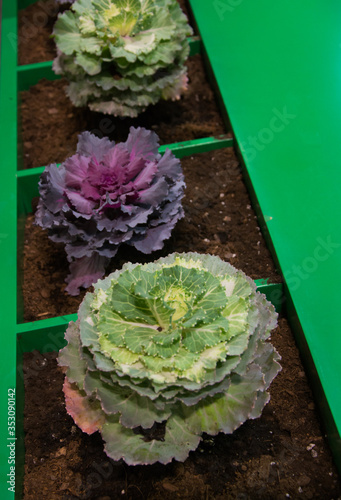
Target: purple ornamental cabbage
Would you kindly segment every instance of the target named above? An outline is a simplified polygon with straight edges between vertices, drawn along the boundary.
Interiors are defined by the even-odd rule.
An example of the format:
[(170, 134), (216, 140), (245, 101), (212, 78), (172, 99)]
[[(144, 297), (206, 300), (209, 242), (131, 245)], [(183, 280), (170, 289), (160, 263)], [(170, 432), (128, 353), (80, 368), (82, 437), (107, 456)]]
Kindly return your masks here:
[(126, 243), (147, 254), (162, 248), (165, 240), (169, 238), (176, 223), (184, 214), (181, 203), (185, 185), (180, 162), (168, 148), (162, 157), (158, 150), (158, 137), (154, 132), (141, 128), (131, 128), (126, 142), (116, 144), (107, 138), (99, 138), (89, 132), (83, 132), (79, 137), (76, 154), (68, 158), (59, 168), (55, 163), (46, 167), (39, 182), (40, 198), (36, 215), (36, 223), (44, 229), (48, 229), (49, 236), (52, 241), (65, 243), (70, 272), (66, 279), (67, 284), (66, 291), (73, 296), (79, 294), (81, 286), (87, 288), (104, 275), (105, 268), (111, 258), (115, 256), (120, 245)]

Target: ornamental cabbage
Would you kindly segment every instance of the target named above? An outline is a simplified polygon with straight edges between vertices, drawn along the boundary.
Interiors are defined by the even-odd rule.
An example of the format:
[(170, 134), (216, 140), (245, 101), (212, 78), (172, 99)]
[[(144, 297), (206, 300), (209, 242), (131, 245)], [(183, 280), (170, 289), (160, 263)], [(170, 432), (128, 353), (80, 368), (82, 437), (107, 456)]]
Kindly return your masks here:
[(149, 264), (127, 264), (95, 285), (95, 291), (86, 295), (79, 309), (78, 320), (69, 324), (66, 334), (67, 345), (60, 351), (58, 361), (66, 374), (63, 387), (67, 410), (79, 427), (89, 435), (99, 430), (104, 440), (106, 454), (114, 460), (122, 459), (128, 464), (150, 464), (158, 461), (165, 464), (174, 459), (182, 462), (197, 447), (204, 432), (214, 436), (220, 432), (231, 433), (246, 420), (259, 417), (269, 398), (267, 388), (280, 369), (278, 352), (266, 340), (276, 325), (277, 315), (272, 305), (257, 291), (254, 282), (243, 273), (217, 257), (195, 253), (179, 254), (175, 253)]
[(147, 254), (162, 248), (165, 240), (169, 238), (176, 223), (184, 214), (181, 202), (185, 185), (180, 162), (168, 148), (162, 157), (158, 152), (158, 138), (156, 134), (143, 128), (131, 127), (127, 141), (116, 145), (107, 138), (99, 138), (89, 132), (80, 133), (76, 154), (69, 158), (59, 167), (55, 164), (48, 165), (41, 176), (39, 184), (40, 198), (36, 215), (36, 224), (47, 230), (51, 240), (64, 243), (70, 267), (70, 273), (66, 279), (68, 284), (66, 291), (72, 295), (77, 295), (80, 287), (88, 287), (104, 275), (105, 268), (123, 242)]
[(69, 10), (59, 15), (53, 31), (58, 53), (53, 65), (54, 71), (66, 77), (70, 83), (67, 91), (68, 95), (75, 106), (88, 106), (91, 110), (114, 115), (136, 117), (149, 105), (157, 103), (161, 99), (178, 100), (187, 87), (187, 70), (185, 62), (189, 54), (189, 44), (187, 38), (193, 32), (187, 23), (187, 19), (176, 0), (77, 0)]

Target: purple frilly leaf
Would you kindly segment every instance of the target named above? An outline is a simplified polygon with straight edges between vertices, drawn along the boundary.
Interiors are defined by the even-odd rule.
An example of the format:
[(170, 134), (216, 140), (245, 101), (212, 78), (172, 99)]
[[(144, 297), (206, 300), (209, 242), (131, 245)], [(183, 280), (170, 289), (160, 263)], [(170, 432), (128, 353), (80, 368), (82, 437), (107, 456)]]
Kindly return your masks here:
[(65, 280), (68, 284), (65, 290), (71, 295), (78, 295), (80, 292), (80, 287), (87, 288), (104, 276), (105, 268), (109, 261), (109, 259), (95, 253), (90, 257), (84, 257), (75, 260), (69, 265), (70, 273)]
[(150, 254), (154, 251), (162, 249), (164, 244), (164, 240), (169, 239), (171, 233), (176, 221), (175, 220), (174, 224), (165, 224), (158, 226), (154, 228), (148, 229), (143, 239), (134, 241), (133, 246), (138, 250), (146, 254)]
[[(130, 159), (130, 155), (129, 153), (123, 144), (118, 144), (116, 147), (107, 152), (103, 159), (103, 163), (105, 166), (107, 175), (113, 175), (116, 182), (121, 185), (126, 182), (128, 169), (126, 165), (129, 165)], [(98, 176), (98, 170), (97, 173)]]
[(179, 159), (175, 157), (171, 150), (167, 148), (165, 152), (159, 162), (159, 171), (161, 174), (174, 181), (174, 179), (182, 175), (182, 171), (181, 164)]
[(81, 189), (82, 183), (87, 176), (89, 166), (90, 158), (80, 154), (76, 154), (65, 160), (64, 164), (65, 170), (65, 185), (70, 189)]
[(62, 165), (58, 168), (57, 164), (52, 164), (47, 166), (41, 176), (39, 184), (39, 190), (44, 196), (44, 204), (48, 210), (49, 210), (53, 213), (57, 213), (62, 208), (65, 203), (64, 195), (65, 185), (65, 169)]
[(106, 137), (100, 138), (89, 132), (85, 131), (79, 135), (78, 139), (77, 150), (77, 154), (88, 157), (95, 157), (100, 162), (104, 156), (110, 149), (114, 147), (115, 142), (111, 141)]
[(142, 157), (136, 157), (132, 159), (126, 167), (127, 171), (127, 179), (132, 180), (142, 171), (145, 166), (145, 159)]
[(79, 193), (72, 191), (68, 190), (66, 194), (67, 198), (75, 209), (81, 214), (90, 215), (95, 207), (95, 203), (91, 200), (84, 198), (84, 196)]
[(169, 185), (164, 178), (160, 178), (149, 188), (139, 192), (139, 203), (147, 205), (158, 206), (165, 198), (168, 193), (169, 189)]
[(147, 163), (144, 169), (139, 173), (134, 181), (134, 186), (137, 191), (143, 190), (149, 187), (155, 177), (158, 170), (158, 164), (155, 162), (150, 162), (148, 163)]
[(142, 156), (146, 160), (151, 161), (156, 157), (160, 158), (158, 151), (159, 143), (157, 134), (144, 128), (139, 127), (137, 128), (131, 127), (129, 135), (125, 144), (126, 148), (131, 154), (131, 161), (137, 156)]

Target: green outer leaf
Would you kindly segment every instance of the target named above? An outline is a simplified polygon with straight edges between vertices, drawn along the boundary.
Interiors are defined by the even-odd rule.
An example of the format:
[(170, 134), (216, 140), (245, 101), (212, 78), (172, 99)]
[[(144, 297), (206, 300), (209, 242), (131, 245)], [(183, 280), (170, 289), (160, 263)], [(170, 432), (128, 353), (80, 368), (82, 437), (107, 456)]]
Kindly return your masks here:
[(95, 75), (101, 72), (101, 61), (94, 55), (83, 53), (78, 53), (75, 59), (75, 62), (81, 66), (87, 74), (91, 75)]
[(65, 334), (65, 338), (69, 344), (59, 352), (58, 361), (59, 366), (67, 367), (67, 376), (70, 383), (76, 383), (81, 390), (83, 387), (83, 382), (87, 367), (86, 361), (81, 356), (81, 347), (77, 323), (70, 322)]
[(129, 465), (141, 464), (142, 465), (151, 464), (157, 462), (164, 464), (171, 462), (173, 458), (179, 461), (183, 461), (188, 457), (189, 451), (196, 449), (200, 441), (200, 437), (188, 430), (181, 418), (175, 414), (167, 421), (165, 437), (163, 441), (152, 440), (148, 442), (144, 441), (142, 436), (134, 433), (131, 429), (128, 429), (116, 422), (111, 422), (107, 423), (103, 426), (101, 431), (105, 444), (105, 450), (109, 457), (115, 460), (123, 459)]
[(216, 395), (212, 398), (208, 398), (194, 406), (185, 408), (184, 412), (186, 416), (186, 424), (192, 432), (197, 433), (205, 432), (211, 435), (215, 435), (220, 432), (231, 433), (240, 426), (243, 422), (249, 418), (252, 413), (259, 390), (263, 390), (265, 385), (262, 372), (258, 366), (252, 366), (244, 376), (232, 375), (231, 380), (231, 384), (226, 393)]
[(115, 363), (109, 357), (104, 354), (100, 352), (93, 352), (93, 360), (94, 364), (99, 371), (109, 372), (110, 373), (115, 370)]
[(270, 394), (265, 391), (258, 391), (257, 393), (257, 397), (255, 401), (254, 406), (248, 418), (251, 419), (255, 419), (260, 417), (265, 406), (269, 401), (270, 399)]
[(60, 15), (57, 22), (55, 25), (53, 33), (55, 38), (55, 41), (60, 51), (67, 55), (70, 55), (79, 52), (81, 48), (82, 37), (77, 23), (77, 19), (71, 11), (66, 11), (61, 17)]
[(197, 391), (183, 391), (177, 394), (176, 399), (188, 406), (196, 405), (200, 401), (205, 398), (214, 396), (216, 394), (225, 392), (229, 388), (231, 381), (229, 377), (227, 377), (220, 382), (216, 384), (206, 386), (201, 389)]
[(139, 380), (136, 381), (130, 377), (124, 376), (119, 376), (113, 372), (110, 376), (114, 384), (117, 384), (123, 387), (128, 387), (135, 391), (142, 396), (146, 396), (153, 400), (155, 400), (158, 396), (151, 384), (150, 381), (146, 380), (142, 382)]
[(110, 386), (103, 381), (98, 375), (88, 372), (85, 378), (84, 387), (89, 396), (94, 392), (100, 402), (103, 410), (107, 415), (120, 413), (120, 423), (126, 427), (131, 428), (135, 428), (138, 424), (144, 428), (149, 428), (153, 426), (154, 422), (161, 422), (167, 419), (171, 414), (170, 410), (159, 411), (148, 397), (141, 396), (128, 388), (123, 388), (118, 385)]

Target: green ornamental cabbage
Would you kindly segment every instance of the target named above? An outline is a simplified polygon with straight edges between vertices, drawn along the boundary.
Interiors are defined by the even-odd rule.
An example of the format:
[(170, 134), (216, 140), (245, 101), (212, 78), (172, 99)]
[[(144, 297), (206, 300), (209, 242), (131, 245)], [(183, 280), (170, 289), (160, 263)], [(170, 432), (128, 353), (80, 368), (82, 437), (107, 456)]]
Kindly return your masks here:
[(192, 32), (186, 17), (176, 0), (77, 0), (70, 9), (59, 16), (55, 24), (53, 32), (58, 51), (53, 67), (55, 72), (66, 77), (70, 82), (67, 92), (75, 107), (88, 105), (91, 110), (114, 115), (135, 117), (149, 105), (154, 104), (161, 99), (179, 99), (181, 94), (187, 87), (187, 69), (184, 64), (189, 54), (189, 44), (187, 38)]
[(259, 417), (269, 398), (268, 387), (280, 369), (278, 353), (267, 340), (277, 321), (277, 316), (272, 305), (258, 292), (252, 280), (218, 257), (194, 253), (180, 254), (175, 253), (149, 264), (128, 264), (95, 285), (95, 291), (86, 295), (80, 307), (77, 323), (71, 322), (66, 333), (67, 346), (60, 351), (59, 364), (65, 371), (64, 391), (67, 411), (82, 430), (89, 434), (99, 430), (104, 440), (106, 454), (115, 460), (123, 459), (128, 464), (150, 464), (158, 461), (165, 464), (174, 459), (184, 461), (190, 450), (196, 449), (204, 432), (214, 436), (220, 432), (231, 433), (246, 420)]

